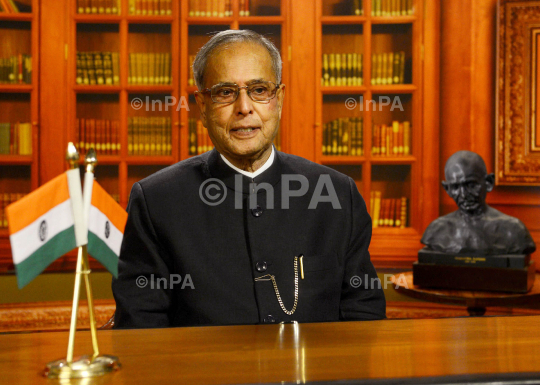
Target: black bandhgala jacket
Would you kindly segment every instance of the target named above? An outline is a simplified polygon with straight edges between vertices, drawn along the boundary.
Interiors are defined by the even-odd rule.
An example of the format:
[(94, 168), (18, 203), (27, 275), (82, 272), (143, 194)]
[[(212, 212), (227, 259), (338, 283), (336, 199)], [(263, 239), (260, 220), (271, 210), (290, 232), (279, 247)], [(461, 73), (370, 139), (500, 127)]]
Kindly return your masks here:
[[(146, 328), (175, 326), (247, 324), (288, 321), (309, 322), (349, 320), (372, 320), (385, 318), (385, 298), (368, 253), (372, 227), (365, 203), (352, 179), (334, 170), (299, 157), (277, 151), (272, 166), (253, 179), (239, 174), (223, 162), (216, 149), (173, 165), (133, 185), (128, 206), (128, 216), (118, 266), (119, 275), (111, 284), (116, 302), (115, 328)], [(304, 280), (298, 267), (298, 302), (296, 311), (290, 317), (280, 307), (272, 281), (255, 281), (255, 278), (270, 274), (274, 276), (284, 305), (288, 311), (293, 307), (295, 292), (294, 257), (303, 254)], [(330, 202), (319, 202), (315, 209), (308, 208), (321, 175), (329, 175), (341, 208)], [(284, 186), (290, 191), (301, 189), (301, 182), (282, 183), (283, 175), (304, 175), (309, 183), (308, 191), (300, 197), (290, 196), (288, 210), (282, 201)], [(274, 197), (268, 201), (268, 185), (256, 190), (256, 204), (249, 202), (251, 183), (267, 183), (273, 186)], [(201, 199), (200, 192), (215, 197), (224, 190), (228, 193), (221, 204), (210, 206)], [(221, 183), (224, 189), (210, 188), (208, 183)], [(320, 195), (331, 196), (330, 190), (326, 186)]]

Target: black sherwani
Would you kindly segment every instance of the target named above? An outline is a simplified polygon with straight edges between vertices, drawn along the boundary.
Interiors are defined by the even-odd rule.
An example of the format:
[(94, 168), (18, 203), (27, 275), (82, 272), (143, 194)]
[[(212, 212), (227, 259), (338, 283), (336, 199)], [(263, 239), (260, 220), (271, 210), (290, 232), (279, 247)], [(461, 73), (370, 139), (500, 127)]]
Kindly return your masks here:
[[(121, 249), (118, 278), (113, 280), (113, 291), (117, 306), (114, 326), (118, 328), (199, 325), (249, 324), (295, 320), (301, 322), (380, 319), (385, 317), (385, 299), (369, 256), (368, 249), (371, 237), (371, 221), (364, 202), (352, 179), (331, 169), (293, 155), (277, 152), (272, 166), (254, 179), (242, 175), (242, 192), (234, 190), (239, 181), (238, 173), (224, 163), (217, 150), (177, 163), (133, 185), (128, 208), (129, 215)], [(295, 313), (289, 317), (280, 307), (271, 281), (255, 281), (256, 276), (274, 275), (285, 307), (290, 311), (294, 301), (294, 257), (303, 254), (304, 279), (299, 278), (298, 304)], [(309, 183), (308, 192), (301, 197), (290, 197), (288, 210), (283, 208), (282, 175), (304, 175)], [(339, 200), (339, 210), (330, 202), (319, 202), (316, 209), (308, 208), (319, 178), (322, 174), (329, 175)], [(199, 196), (200, 186), (209, 178), (217, 178), (227, 186), (225, 199), (220, 205), (208, 206)], [(272, 209), (267, 199), (266, 189), (262, 188), (256, 192), (256, 207), (248, 202), (252, 182), (272, 184), (274, 193)], [(289, 190), (300, 190), (301, 182), (290, 182)], [(361, 277), (361, 286), (357, 280), (350, 281), (353, 276)], [(325, 188), (322, 196), (331, 195)], [(207, 190), (213, 196), (218, 190)]]

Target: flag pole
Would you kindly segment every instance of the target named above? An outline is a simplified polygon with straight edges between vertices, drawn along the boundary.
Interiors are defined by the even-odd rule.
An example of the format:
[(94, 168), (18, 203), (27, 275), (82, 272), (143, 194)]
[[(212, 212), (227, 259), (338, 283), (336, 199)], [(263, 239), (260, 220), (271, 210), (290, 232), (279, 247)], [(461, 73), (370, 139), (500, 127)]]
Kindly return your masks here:
[[(70, 328), (66, 361), (70, 368), (72, 366), (73, 360), (74, 344), (76, 329), (78, 311), (80, 294), (81, 277), (83, 265), (82, 246), (79, 246), (76, 267), (73, 301), (71, 319)], [(70, 169), (78, 168), (79, 154), (70, 141), (66, 155), (66, 159), (70, 166)]]
[[(90, 271), (88, 262), (87, 245), (79, 246), (78, 252), (71, 319), (67, 355), (66, 359), (61, 359), (48, 363), (43, 374), (49, 378), (67, 379), (76, 378), (86, 378), (100, 376), (113, 371), (118, 370), (121, 366), (117, 357), (108, 355), (99, 355), (95, 315), (93, 303), (93, 298), (89, 276)], [(74, 360), (73, 355), (81, 282), (81, 275), (84, 275), (86, 288), (89, 312), (91, 334), (94, 354), (91, 356), (86, 355), (79, 357)], [(69, 163), (72, 170), (78, 168), (79, 155), (74, 145), (70, 141), (68, 148), (66, 159)], [(88, 154), (85, 161), (88, 172), (92, 173), (97, 161), (93, 148)], [(88, 215), (84, 213), (86, 230), (88, 225)]]
[[(90, 326), (93, 348), (94, 352), (92, 360), (99, 356), (99, 349), (98, 345), (95, 315), (93, 301), (93, 297), (89, 274), (91, 272), (88, 259), (87, 244), (82, 247), (82, 262), (85, 273), (84, 275), (88, 306)], [(92, 148), (87, 154), (85, 158), (86, 173), (91, 175), (92, 179), (93, 177), (94, 170), (98, 163), (95, 151)], [(91, 201), (85, 202), (85, 223), (88, 224), (88, 216), (87, 205), (89, 209)], [(89, 196), (84, 198), (91, 200)]]

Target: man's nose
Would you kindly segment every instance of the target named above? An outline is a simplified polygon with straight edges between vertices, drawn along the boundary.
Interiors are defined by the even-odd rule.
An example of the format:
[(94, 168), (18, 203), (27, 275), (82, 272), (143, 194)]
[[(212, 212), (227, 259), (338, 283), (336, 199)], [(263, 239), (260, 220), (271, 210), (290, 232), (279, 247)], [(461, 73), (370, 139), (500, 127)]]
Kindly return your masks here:
[(235, 103), (237, 112), (237, 114), (248, 115), (252, 113), (253, 113), (253, 102), (249, 96), (247, 92), (247, 89), (243, 88), (238, 91), (240, 92), (239, 93), (237, 99)]

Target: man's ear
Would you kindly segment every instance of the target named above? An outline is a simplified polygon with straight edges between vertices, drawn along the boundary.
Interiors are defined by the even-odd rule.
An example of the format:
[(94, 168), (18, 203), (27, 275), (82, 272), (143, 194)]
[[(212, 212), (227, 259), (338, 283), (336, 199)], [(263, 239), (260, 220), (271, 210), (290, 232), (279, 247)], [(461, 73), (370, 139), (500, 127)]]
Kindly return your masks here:
[(278, 99), (280, 107), (280, 109), (283, 105), (285, 90), (285, 85), (281, 83), (280, 88), (278, 95)]
[(206, 112), (206, 103), (204, 95), (201, 92), (197, 91), (195, 93), (195, 99), (200, 112), (200, 117), (203, 124), (203, 126), (207, 127)]
[(448, 182), (444, 181), (441, 182), (441, 183), (446, 192), (448, 193), (448, 189), (449, 187)]
[(489, 173), (491, 174), (486, 175), (485, 180), (487, 193), (492, 191), (494, 187), (494, 183), (495, 179), (494, 173)]

